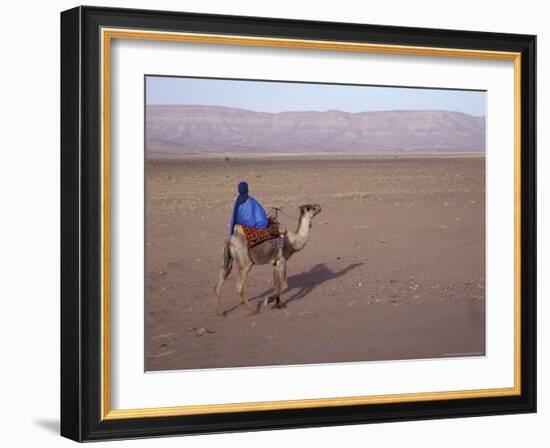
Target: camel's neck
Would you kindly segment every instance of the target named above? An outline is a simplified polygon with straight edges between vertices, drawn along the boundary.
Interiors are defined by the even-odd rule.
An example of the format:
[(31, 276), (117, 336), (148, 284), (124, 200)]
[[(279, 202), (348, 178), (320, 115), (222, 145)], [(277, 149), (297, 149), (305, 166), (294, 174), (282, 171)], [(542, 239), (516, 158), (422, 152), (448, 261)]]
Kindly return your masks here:
[(311, 218), (305, 215), (301, 215), (298, 224), (297, 228), (295, 232), (288, 232), (288, 238), (293, 250), (296, 252), (304, 248), (307, 242), (310, 226)]

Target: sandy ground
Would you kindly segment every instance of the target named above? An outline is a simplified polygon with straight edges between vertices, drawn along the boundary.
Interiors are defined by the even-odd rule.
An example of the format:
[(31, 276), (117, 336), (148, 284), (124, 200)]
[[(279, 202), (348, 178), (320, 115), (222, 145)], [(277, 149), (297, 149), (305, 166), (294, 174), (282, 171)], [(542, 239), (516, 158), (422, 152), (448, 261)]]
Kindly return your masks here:
[[(313, 363), (367, 361), (481, 355), (485, 353), (485, 160), (482, 156), (350, 157), (270, 157), (190, 159), (146, 161), (146, 244), (145, 357), (147, 370), (187, 369)], [(272, 266), (255, 266), (250, 276), (248, 293), (256, 307), (254, 314), (245, 308), (235, 291), (236, 271), (231, 274), (222, 291), (222, 305), (228, 316), (218, 318), (212, 293), (222, 258), (222, 249), (239, 180), (248, 180), (251, 194), (267, 207), (280, 206), (288, 215), (296, 216), (298, 204), (320, 203), (324, 211), (315, 218), (307, 247), (288, 262), (288, 289), (284, 296), (287, 307), (279, 310), (262, 306), (263, 298), (271, 292)], [(297, 220), (279, 216), (287, 227), (294, 228)]]

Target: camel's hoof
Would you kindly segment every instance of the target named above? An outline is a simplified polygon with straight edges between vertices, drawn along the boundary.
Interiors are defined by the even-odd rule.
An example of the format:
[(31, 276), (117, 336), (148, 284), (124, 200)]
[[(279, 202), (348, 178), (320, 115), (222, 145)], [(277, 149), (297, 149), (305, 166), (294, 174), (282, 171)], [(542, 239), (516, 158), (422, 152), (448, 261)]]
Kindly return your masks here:
[(259, 314), (259, 309), (261, 305), (262, 304), (256, 304), (258, 305), (254, 306), (251, 304), (249, 308), (247, 305), (247, 313), (245, 313), (249, 316), (253, 316), (257, 314)]
[(227, 315), (227, 311), (217, 311), (217, 315), (220, 317), (226, 317)]
[(274, 303), (271, 307), (271, 309), (279, 309), (286, 308), (286, 304), (278, 299), (280, 298), (275, 297), (274, 300), (276, 300), (275, 305)]

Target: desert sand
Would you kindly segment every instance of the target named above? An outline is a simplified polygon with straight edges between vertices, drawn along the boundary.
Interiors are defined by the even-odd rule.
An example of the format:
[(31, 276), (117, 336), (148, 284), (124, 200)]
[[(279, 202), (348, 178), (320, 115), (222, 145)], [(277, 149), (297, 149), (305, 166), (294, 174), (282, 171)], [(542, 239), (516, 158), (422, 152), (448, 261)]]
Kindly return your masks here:
[[(480, 356), (485, 354), (485, 158), (480, 155), (327, 156), (321, 155), (274, 157), (263, 156), (154, 158), (146, 159), (146, 231), (145, 370), (186, 369), (416, 359), (440, 357)], [(222, 250), (236, 193), (236, 184), (247, 179), (251, 194), (266, 207), (279, 206), (290, 217), (279, 215), (280, 222), (293, 229), (300, 204), (319, 203), (324, 211), (314, 219), (307, 247), (288, 261), (288, 288), (283, 297), (286, 308), (276, 310), (262, 304), (271, 291), (272, 266), (254, 266), (248, 284), (248, 294), (256, 308), (251, 312), (242, 304), (235, 290), (236, 271), (228, 278), (222, 291), (222, 305), (227, 317), (218, 317), (212, 292), (222, 260)]]

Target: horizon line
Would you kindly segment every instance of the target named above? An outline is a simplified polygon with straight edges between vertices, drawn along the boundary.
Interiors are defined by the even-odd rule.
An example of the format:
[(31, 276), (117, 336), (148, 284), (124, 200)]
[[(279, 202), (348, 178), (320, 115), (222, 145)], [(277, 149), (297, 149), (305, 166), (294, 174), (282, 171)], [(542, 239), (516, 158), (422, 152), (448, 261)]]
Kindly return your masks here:
[(486, 114), (478, 115), (455, 110), (443, 109), (392, 109), (372, 110), (368, 110), (356, 112), (352, 112), (339, 109), (313, 110), (312, 109), (296, 110), (287, 110), (276, 112), (270, 112), (258, 110), (248, 109), (237, 107), (216, 105), (200, 104), (168, 104), (164, 103), (160, 104), (145, 104), (146, 107), (152, 106), (155, 107), (195, 107), (214, 108), (239, 110), (247, 112), (261, 113), (273, 115), (297, 112), (305, 112), (309, 113), (314, 112), (319, 113), (334, 112), (338, 112), (355, 115), (369, 113), (392, 112), (449, 112), (462, 114), (478, 118), (486, 118)]

